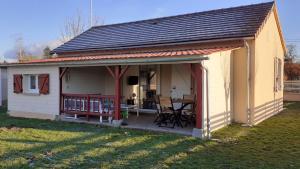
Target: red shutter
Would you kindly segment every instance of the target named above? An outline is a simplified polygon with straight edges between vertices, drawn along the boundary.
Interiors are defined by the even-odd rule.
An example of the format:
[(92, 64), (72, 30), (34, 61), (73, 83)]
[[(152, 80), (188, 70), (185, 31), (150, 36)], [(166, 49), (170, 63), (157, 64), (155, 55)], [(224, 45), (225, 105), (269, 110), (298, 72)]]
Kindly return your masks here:
[(23, 92), (22, 83), (22, 75), (20, 74), (17, 74), (13, 75), (13, 81), (14, 89), (14, 93), (22, 93)]
[(40, 94), (49, 94), (49, 74), (41, 74), (39, 75), (38, 76), (38, 80), (39, 90)]

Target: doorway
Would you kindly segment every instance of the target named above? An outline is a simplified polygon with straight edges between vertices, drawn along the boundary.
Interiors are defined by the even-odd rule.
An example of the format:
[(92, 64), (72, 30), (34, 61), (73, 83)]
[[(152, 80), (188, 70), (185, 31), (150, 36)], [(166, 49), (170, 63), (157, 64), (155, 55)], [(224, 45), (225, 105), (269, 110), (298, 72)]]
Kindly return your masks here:
[(155, 100), (154, 98), (155, 96), (160, 94), (160, 65), (141, 65), (143, 66), (139, 66), (139, 98), (140, 108), (143, 109), (156, 109)]

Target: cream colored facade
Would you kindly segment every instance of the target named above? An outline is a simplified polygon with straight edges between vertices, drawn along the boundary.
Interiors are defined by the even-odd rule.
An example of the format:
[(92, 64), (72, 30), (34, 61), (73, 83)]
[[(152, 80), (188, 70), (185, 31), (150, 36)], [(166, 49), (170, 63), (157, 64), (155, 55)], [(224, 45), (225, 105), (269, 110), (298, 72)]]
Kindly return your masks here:
[[(234, 84), (234, 122), (256, 124), (280, 112), (283, 107), (283, 90), (275, 91), (275, 59), (277, 58), (284, 62), (284, 43), (282, 39), (280, 27), (277, 19), (276, 9), (274, 9), (267, 17), (264, 23), (261, 27), (254, 40), (247, 40), (250, 50), (250, 82), (249, 86), (250, 90), (250, 112), (249, 117), (247, 111), (247, 58), (248, 52), (247, 48), (242, 48), (234, 51), (234, 58), (233, 62), (234, 76), (233, 80)], [(283, 77), (283, 65), (280, 72), (282, 73), (281, 77)], [(282, 84), (283, 87), (283, 80), (281, 80)]]
[[(228, 125), (232, 122), (234, 116), (233, 101), (233, 56), (233, 51), (229, 50), (229, 51), (220, 52), (209, 55), (209, 60), (203, 61), (203, 65), (208, 71), (208, 73), (204, 73), (204, 77), (203, 88), (204, 94), (203, 98), (204, 102), (204, 112), (203, 116), (204, 118), (203, 129), (207, 131), (207, 120), (211, 121), (210, 122), (210, 130), (213, 131)], [(207, 116), (207, 106), (209, 107), (209, 116)], [(208, 99), (206, 97), (208, 91)], [(209, 79), (207, 84), (206, 79)], [(207, 105), (207, 100), (209, 104)], [(205, 77), (208, 76), (208, 78)]]
[[(274, 90), (275, 86), (275, 78), (275, 72), (274, 63), (276, 58), (279, 58), (284, 64), (284, 55), (283, 42), (280, 36), (280, 29), (275, 9), (273, 12), (271, 12), (266, 21), (262, 27), (255, 40), (255, 54), (254, 69), (252, 70), (253, 78), (253, 86), (254, 90), (252, 98), (253, 105), (252, 108), (253, 112), (251, 118), (251, 123), (256, 124), (264, 120), (269, 117), (278, 113), (282, 110), (283, 106), (283, 89), (276, 91)], [(281, 77), (283, 78), (283, 65), (280, 72), (282, 73)], [(281, 86), (283, 86), (283, 80), (280, 81), (282, 82)]]

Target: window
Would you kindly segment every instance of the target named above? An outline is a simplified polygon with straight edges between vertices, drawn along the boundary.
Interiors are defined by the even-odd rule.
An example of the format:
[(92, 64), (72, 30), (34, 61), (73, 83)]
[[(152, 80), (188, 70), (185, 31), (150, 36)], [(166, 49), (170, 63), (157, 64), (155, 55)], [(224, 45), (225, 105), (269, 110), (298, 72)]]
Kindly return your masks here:
[(37, 94), (42, 94), (46, 95), (49, 94), (49, 74), (14, 74), (13, 77), (13, 85), (14, 93), (18, 93)]
[(30, 75), (30, 80), (29, 83), (30, 81), (29, 87), (30, 85), (30, 90), (36, 90), (36, 76), (34, 75)]
[(24, 75), (24, 82), (25, 80), (24, 87), (25, 91), (23, 92), (27, 93), (30, 93), (35, 94), (39, 93), (38, 82), (38, 76), (36, 75), (31, 74), (29, 75)]
[(279, 58), (275, 58), (275, 65), (274, 63), (275, 71), (275, 81), (274, 88), (276, 92), (282, 90), (282, 60)]

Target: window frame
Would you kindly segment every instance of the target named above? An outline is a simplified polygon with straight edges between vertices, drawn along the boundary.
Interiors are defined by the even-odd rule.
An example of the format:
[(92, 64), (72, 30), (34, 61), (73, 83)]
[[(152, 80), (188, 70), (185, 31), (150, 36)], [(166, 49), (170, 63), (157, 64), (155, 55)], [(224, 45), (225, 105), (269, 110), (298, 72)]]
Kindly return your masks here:
[[(25, 87), (26, 87), (25, 89), (25, 93), (30, 94), (39, 94), (39, 88), (38, 79), (38, 75), (36, 74), (25, 74), (25, 76), (27, 83)], [(30, 78), (34, 76), (35, 78), (35, 89), (30, 88), (32, 87), (31, 84), (32, 84), (31, 81), (32, 79)]]

